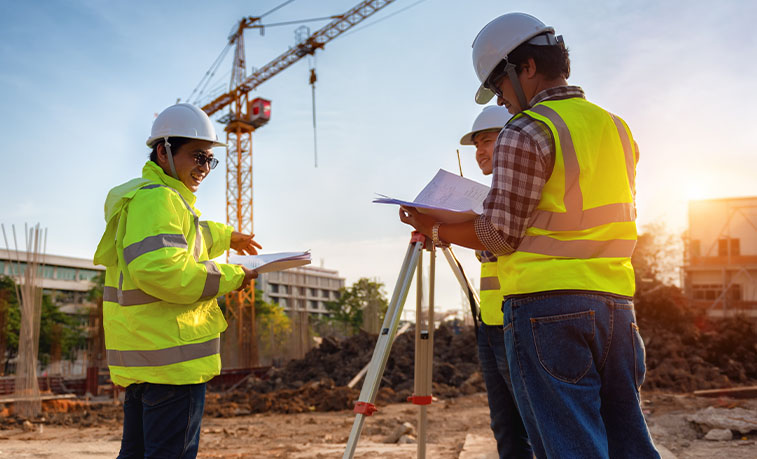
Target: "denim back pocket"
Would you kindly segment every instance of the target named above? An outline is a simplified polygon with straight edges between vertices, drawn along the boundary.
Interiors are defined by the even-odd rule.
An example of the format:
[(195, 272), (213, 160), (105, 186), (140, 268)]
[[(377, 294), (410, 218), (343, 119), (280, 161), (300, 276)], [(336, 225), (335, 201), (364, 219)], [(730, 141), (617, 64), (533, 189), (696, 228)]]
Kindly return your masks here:
[(576, 383), (586, 374), (593, 364), (593, 356), (591, 344), (594, 340), (595, 331), (594, 314), (593, 310), (582, 311), (582, 312), (545, 317), (531, 318), (531, 326), (536, 350), (540, 364), (550, 375), (559, 380), (570, 383)]
[(638, 328), (637, 324), (632, 322), (630, 325), (631, 338), (632, 338), (634, 354), (634, 372), (636, 387), (639, 391), (645, 379), (646, 372), (645, 357), (645, 347)]

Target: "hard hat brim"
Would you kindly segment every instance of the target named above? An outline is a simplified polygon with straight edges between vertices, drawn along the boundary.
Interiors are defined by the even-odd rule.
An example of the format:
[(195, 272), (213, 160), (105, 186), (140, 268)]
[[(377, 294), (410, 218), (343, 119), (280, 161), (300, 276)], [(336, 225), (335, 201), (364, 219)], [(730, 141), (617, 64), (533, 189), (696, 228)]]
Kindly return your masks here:
[(462, 145), (474, 145), (473, 139), (473, 135), (478, 132), (475, 132), (471, 131), (466, 134), (461, 138), (460, 143)]
[[(172, 136), (173, 137), (180, 137), (199, 140), (204, 140), (212, 142), (212, 147), (227, 147), (227, 144), (224, 143), (217, 140), (211, 140), (203, 138), (194, 137)], [(157, 137), (151, 137), (147, 139), (146, 144), (149, 148), (153, 147), (155, 143), (164, 138), (162, 135)]]
[(494, 93), (490, 90), (486, 88), (481, 84), (477, 91), (475, 95), (475, 101), (477, 104), (484, 105), (488, 103), (494, 96)]

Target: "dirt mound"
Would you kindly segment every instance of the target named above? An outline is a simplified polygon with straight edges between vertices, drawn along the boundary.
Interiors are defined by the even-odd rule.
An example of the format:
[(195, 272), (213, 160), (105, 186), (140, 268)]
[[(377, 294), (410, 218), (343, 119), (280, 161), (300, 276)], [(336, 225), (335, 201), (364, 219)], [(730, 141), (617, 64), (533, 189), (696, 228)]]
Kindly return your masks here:
[[(346, 339), (325, 338), (319, 347), (311, 350), (304, 359), (291, 361), (283, 369), (271, 369), (263, 379), (251, 379), (244, 388), (228, 394), (224, 394), (206, 404), (206, 409), (211, 415), (221, 416), (271, 411), (283, 413), (289, 413), (351, 409), (359, 396), (362, 381), (353, 389), (346, 387), (350, 380), (366, 365), (370, 362), (377, 339), (375, 335), (362, 333)], [(432, 394), (439, 398), (448, 398), (483, 391), (485, 387), (479, 371), (475, 335), (471, 327), (462, 328), (444, 324), (434, 333), (434, 361)], [(413, 393), (415, 335), (412, 329), (396, 338), (387, 362), (377, 400), (383, 403), (406, 401)]]
[(715, 320), (707, 319), (703, 311), (692, 310), (677, 287), (664, 287), (648, 293), (641, 292), (636, 299), (637, 313), (641, 333), (646, 345), (647, 376), (643, 388), (664, 390), (681, 393), (697, 390), (753, 385), (757, 382), (757, 332), (754, 323), (742, 318)]

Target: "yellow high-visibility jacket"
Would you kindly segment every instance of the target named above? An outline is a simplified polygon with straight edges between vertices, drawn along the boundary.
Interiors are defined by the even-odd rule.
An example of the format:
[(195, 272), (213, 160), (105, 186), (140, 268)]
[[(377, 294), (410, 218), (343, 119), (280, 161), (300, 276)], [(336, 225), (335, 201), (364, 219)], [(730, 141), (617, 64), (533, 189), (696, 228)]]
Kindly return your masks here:
[(503, 324), (503, 318), (502, 307), (503, 295), (500, 289), (500, 283), (498, 277), (498, 264), (496, 260), (492, 261), (486, 261), (480, 257), (478, 250), (476, 254), (481, 262), (480, 295), (480, 318), (484, 324), (494, 326)]
[(106, 229), (95, 254), (94, 263), (106, 266), (103, 313), (107, 358), (112, 382), (124, 387), (134, 383), (193, 384), (205, 382), (221, 372), (220, 334), (228, 326), (215, 298), (238, 288), (244, 277), (242, 267), (210, 261), (229, 248), (232, 228), (224, 224), (199, 221), (199, 211), (193, 207), (197, 197), (181, 182), (169, 176), (154, 162), (148, 161), (142, 170), (142, 178), (134, 179), (111, 190), (105, 202)]
[(508, 295), (560, 290), (583, 290), (605, 292), (632, 297), (635, 290), (634, 274), (631, 259), (637, 236), (635, 221), (636, 214), (634, 201), (635, 169), (638, 153), (630, 131), (623, 120), (582, 98), (543, 101), (514, 117), (527, 116), (544, 123), (551, 131), (555, 140), (556, 157), (552, 174), (545, 184), (541, 196), (522, 241), (513, 254), (498, 257), (498, 275), (504, 295)]

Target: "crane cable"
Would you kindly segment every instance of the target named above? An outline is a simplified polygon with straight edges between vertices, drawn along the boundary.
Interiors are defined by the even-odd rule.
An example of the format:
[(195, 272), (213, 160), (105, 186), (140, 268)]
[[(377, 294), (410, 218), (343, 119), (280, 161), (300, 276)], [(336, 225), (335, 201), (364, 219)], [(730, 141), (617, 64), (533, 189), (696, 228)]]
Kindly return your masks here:
[(227, 43), (224, 48), (198, 84), (187, 99), (191, 103), (193, 95), (197, 94), (196, 101), (200, 99), (206, 90), (208, 85), (228, 52), (231, 48), (231, 43)]

